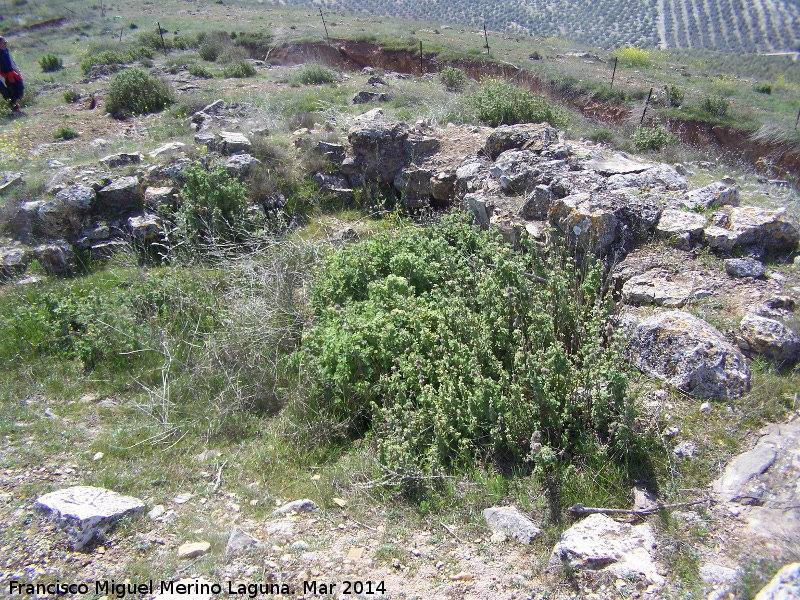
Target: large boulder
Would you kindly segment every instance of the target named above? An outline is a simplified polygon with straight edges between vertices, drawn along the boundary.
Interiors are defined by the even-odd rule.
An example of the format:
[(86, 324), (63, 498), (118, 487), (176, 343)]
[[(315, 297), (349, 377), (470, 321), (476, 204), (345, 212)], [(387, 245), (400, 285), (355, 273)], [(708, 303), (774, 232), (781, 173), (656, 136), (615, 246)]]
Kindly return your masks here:
[(724, 183), (720, 182), (716, 182), (691, 191), (687, 193), (681, 198), (672, 202), (677, 209), (678, 207), (690, 210), (707, 210), (714, 207), (728, 205), (737, 206), (739, 201), (738, 194), (738, 189), (735, 187), (729, 187)]
[(37, 508), (49, 512), (66, 534), (75, 550), (81, 551), (98, 536), (107, 533), (120, 518), (142, 512), (146, 506), (138, 499), (128, 496), (124, 496), (106, 489), (87, 486), (77, 486), (45, 494), (36, 500)]
[(620, 523), (602, 514), (594, 514), (579, 522), (563, 533), (560, 540), (553, 549), (550, 560), (552, 567), (566, 564), (573, 569), (598, 571), (611, 574), (617, 577), (643, 577), (652, 584), (663, 584), (665, 580), (658, 572), (658, 567), (651, 554), (656, 546), (656, 539), (651, 526), (647, 523), (633, 526), (625, 523)]
[(231, 177), (239, 179), (242, 179), (249, 175), (252, 169), (257, 165), (261, 164), (261, 161), (255, 157), (247, 153), (241, 153), (230, 157), (225, 162), (225, 167)]
[(403, 198), (407, 205), (413, 208), (421, 208), (428, 205), (432, 192), (431, 181), (434, 173), (429, 169), (419, 167), (412, 165), (402, 169), (397, 175), (394, 180), (394, 187), (402, 194)]
[(400, 123), (384, 123), (380, 121), (370, 121), (362, 125), (353, 127), (348, 134), (348, 139), (352, 147), (355, 158), (355, 169), (360, 170), (368, 180), (376, 179), (381, 183), (387, 185), (393, 184), (395, 178), (400, 171), (409, 162), (404, 143), (409, 134), (407, 125)]
[(49, 274), (58, 275), (68, 275), (74, 272), (76, 268), (76, 258), (73, 250), (70, 244), (63, 240), (55, 241), (57, 242), (36, 246), (33, 250), (33, 256)]
[(229, 156), (241, 152), (247, 152), (251, 149), (252, 144), (248, 137), (241, 133), (237, 132), (233, 132), (221, 131), (216, 142), (216, 149), (223, 155)]
[(164, 223), (162, 219), (158, 216), (153, 214), (145, 214), (138, 216), (132, 217), (128, 219), (128, 224), (133, 240), (142, 244), (149, 244), (163, 241), (165, 236)]
[(800, 237), (800, 225), (795, 217), (791, 215), (785, 206), (774, 210), (748, 206), (730, 208), (730, 228), (736, 235), (736, 246), (756, 246), (769, 250), (796, 250)]
[(634, 365), (643, 372), (659, 379), (675, 388), (698, 398), (738, 398), (749, 390), (750, 372), (746, 359), (739, 349), (729, 343), (717, 329), (704, 321), (688, 313), (680, 311), (671, 311), (652, 316), (640, 323), (628, 343), (628, 351)]
[(779, 321), (761, 316), (749, 314), (743, 318), (740, 324), (740, 330), (737, 336), (737, 344), (746, 354), (763, 354), (779, 363), (796, 363), (800, 358), (800, 339), (794, 332)]
[(659, 237), (671, 240), (678, 248), (687, 249), (700, 241), (706, 221), (706, 217), (701, 214), (679, 210), (671, 209), (664, 209), (656, 226), (656, 233)]
[(134, 176), (119, 178), (97, 191), (97, 196), (96, 211), (102, 213), (120, 214), (122, 215), (140, 211), (143, 206), (143, 195), (138, 177)]
[(12, 277), (23, 273), (26, 269), (32, 257), (32, 251), (25, 247), (15, 246), (10, 247), (0, 247), (0, 278), (5, 277)]
[(525, 219), (542, 220), (546, 220), (554, 201), (555, 197), (550, 187), (543, 185), (537, 185), (527, 197), (525, 202), (519, 214)]
[(32, 222), (36, 224), (33, 230), (54, 237), (70, 237), (86, 224), (86, 218), (95, 205), (96, 199), (96, 192), (88, 186), (77, 184), (68, 186), (57, 193), (54, 198), (41, 201), (38, 207), (36, 218)]
[(608, 252), (613, 244), (619, 240), (619, 233), (620, 223), (615, 215), (614, 207), (600, 197), (594, 196), (589, 193), (580, 193), (559, 199), (554, 202), (549, 214), (549, 219), (569, 240), (571, 245), (576, 245), (579, 249), (596, 254), (604, 254)]
[(529, 124), (503, 125), (496, 128), (487, 138), (484, 149), (486, 154), (494, 160), (503, 152), (513, 149), (528, 149), (541, 152), (549, 143), (558, 143), (558, 133), (553, 127), (546, 123), (540, 124)]
[(507, 194), (519, 194), (527, 192), (538, 183), (537, 178), (542, 173), (537, 167), (540, 158), (531, 150), (508, 150), (499, 155), (490, 169), (490, 174), (498, 180), (503, 191)]

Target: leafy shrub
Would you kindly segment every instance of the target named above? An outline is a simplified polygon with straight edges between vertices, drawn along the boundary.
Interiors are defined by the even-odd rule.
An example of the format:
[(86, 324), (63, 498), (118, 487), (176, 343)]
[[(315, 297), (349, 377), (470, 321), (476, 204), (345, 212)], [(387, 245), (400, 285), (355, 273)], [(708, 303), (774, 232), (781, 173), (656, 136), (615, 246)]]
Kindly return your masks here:
[(204, 60), (210, 62), (215, 62), (223, 50), (224, 46), (218, 39), (211, 39), (204, 42), (199, 46), (198, 51), (199, 56)]
[(299, 85), (317, 85), (335, 83), (337, 80), (335, 73), (325, 66), (318, 63), (307, 63), (302, 68), (292, 79), (292, 83)]
[(213, 72), (201, 65), (195, 64), (190, 64), (187, 69), (191, 75), (202, 78), (207, 79), (213, 78)]
[[(151, 59), (147, 58), (144, 58), (139, 61), (142, 66), (149, 69), (153, 67), (154, 63), (155, 62)], [(169, 71), (173, 74), (177, 73), (177, 69), (175, 72)]]
[(626, 67), (647, 67), (651, 66), (653, 62), (651, 53), (647, 50), (633, 47), (618, 48), (613, 54), (614, 57), (618, 59), (619, 66)]
[(65, 90), (63, 95), (65, 102), (69, 103), (73, 103), (80, 99), (81, 95), (77, 90), (70, 89)]
[(638, 126), (633, 136), (633, 142), (638, 150), (661, 150), (675, 141), (675, 138), (669, 130), (661, 124), (654, 126)]
[(614, 137), (613, 132), (607, 129), (601, 129), (593, 131), (593, 132), (587, 137), (596, 143), (606, 143), (611, 141)]
[(730, 103), (726, 98), (719, 96), (706, 96), (701, 102), (700, 106), (701, 110), (711, 115), (718, 117), (725, 117), (730, 107)]
[(218, 239), (230, 240), (235, 238), (237, 233), (241, 233), (246, 222), (247, 208), (247, 192), (245, 186), (230, 175), (222, 164), (212, 164), (207, 168), (200, 163), (195, 163), (185, 170), (186, 182), (181, 190), (181, 204), (175, 216), (176, 232), (181, 240), (188, 244), (188, 251), (193, 252)]
[(240, 47), (234, 46), (227, 46), (218, 58), (218, 62), (222, 64), (230, 64), (244, 61), (249, 58), (249, 56), (246, 50)]
[(159, 112), (174, 101), (173, 93), (168, 83), (161, 79), (152, 76), (138, 68), (131, 68), (122, 71), (113, 77), (110, 84), (106, 104), (106, 111), (114, 115), (122, 113), (145, 114)]
[(530, 59), (535, 60), (540, 60), (544, 57), (537, 51), (533, 51), (529, 56)]
[(143, 32), (138, 35), (138, 41), (141, 46), (157, 51), (163, 51), (165, 45), (168, 51), (173, 48), (168, 37), (163, 38), (165, 43), (162, 46), (162, 37), (157, 30), (153, 31), (149, 31)]
[(669, 85), (664, 87), (667, 98), (668, 106), (677, 108), (681, 106), (683, 102), (684, 98), (684, 93), (681, 89), (674, 85)]
[(49, 53), (42, 56), (39, 60), (39, 64), (43, 72), (55, 72), (63, 69), (63, 63), (61, 58), (51, 53)]
[(758, 85), (754, 86), (754, 90), (759, 93), (770, 95), (771, 95), (772, 91), (772, 86), (769, 84), (761, 84), (763, 85)]
[[(560, 451), (617, 456), (630, 444), (630, 407), (625, 399), (627, 381), (619, 346), (611, 341), (605, 323), (608, 305), (600, 296), (602, 268), (597, 264), (578, 269), (569, 257), (555, 249), (544, 256), (525, 241), (523, 252), (507, 247), (497, 233), (476, 229), (467, 215), (458, 212), (427, 228), (408, 226), (397, 232), (388, 231), (332, 254), (320, 269), (311, 296), (317, 321), (293, 359), (312, 373), (312, 393), (304, 404), (290, 407), (295, 419), (326, 417), (333, 431), (358, 435), (366, 433), (375, 445), (379, 460), (397, 473), (435, 472), (443, 468), (474, 465), (482, 459), (519, 462), (530, 458), (544, 468), (556, 461)], [(533, 281), (529, 274), (548, 278)]]
[(546, 122), (555, 127), (562, 127), (568, 123), (568, 115), (563, 108), (551, 105), (545, 97), (508, 82), (497, 80), (490, 80), (483, 83), (481, 89), (468, 97), (467, 102), (475, 111), (478, 119), (489, 126), (495, 127), (501, 124), (510, 125), (520, 123), (537, 123)]
[(76, 138), (79, 136), (78, 132), (74, 129), (65, 125), (61, 125), (54, 134), (54, 139), (59, 140), (68, 140)]
[(461, 69), (451, 67), (447, 67), (439, 73), (439, 80), (447, 90), (455, 92), (462, 91), (467, 83), (467, 77)]
[(239, 62), (227, 65), (223, 71), (223, 76), (226, 78), (245, 78), (254, 76), (256, 74), (256, 70), (253, 65), (245, 61), (241, 61)]

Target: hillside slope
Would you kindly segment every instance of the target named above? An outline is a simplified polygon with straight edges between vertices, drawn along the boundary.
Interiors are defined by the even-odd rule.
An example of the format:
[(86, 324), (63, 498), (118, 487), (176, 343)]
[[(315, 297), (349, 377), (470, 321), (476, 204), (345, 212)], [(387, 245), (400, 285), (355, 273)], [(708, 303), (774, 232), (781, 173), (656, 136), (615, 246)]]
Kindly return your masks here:
[[(800, 8), (794, 3), (780, 0), (645, 0), (640, 2), (631, 0), (583, 2), (572, 0), (512, 0), (501, 2), (470, 2), (466, 0), (387, 1), (383, 0), (326, 0), (325, 5), (330, 9), (447, 22), (479, 27), (485, 22), (489, 29), (516, 33), (563, 37), (595, 46), (611, 48), (623, 45), (656, 46), (667, 48), (726, 50), (737, 52), (775, 52), (796, 50), (800, 39)], [(304, 0), (289, 0), (291, 4), (303, 5), (312, 4)]]

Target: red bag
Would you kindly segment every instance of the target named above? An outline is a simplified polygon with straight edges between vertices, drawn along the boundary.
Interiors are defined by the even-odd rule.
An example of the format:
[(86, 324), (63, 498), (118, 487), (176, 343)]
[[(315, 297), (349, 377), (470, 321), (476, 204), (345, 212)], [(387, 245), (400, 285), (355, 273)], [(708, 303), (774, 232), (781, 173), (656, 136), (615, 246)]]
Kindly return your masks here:
[(16, 72), (12, 71), (10, 72), (1, 74), (5, 81), (9, 83), (16, 83), (23, 82), (22, 76)]

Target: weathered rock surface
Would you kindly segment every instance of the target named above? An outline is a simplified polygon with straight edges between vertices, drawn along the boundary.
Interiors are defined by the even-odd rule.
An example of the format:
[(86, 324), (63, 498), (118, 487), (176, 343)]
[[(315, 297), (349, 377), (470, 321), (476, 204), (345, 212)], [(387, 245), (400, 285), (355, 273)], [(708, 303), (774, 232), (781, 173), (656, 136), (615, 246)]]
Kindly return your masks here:
[(779, 321), (761, 316), (749, 314), (744, 317), (740, 324), (740, 330), (737, 336), (737, 345), (747, 354), (759, 354), (764, 355), (780, 363), (793, 363), (800, 360), (800, 339), (794, 332)]
[(558, 141), (558, 135), (556, 130), (548, 124), (532, 124), (502, 125), (498, 127), (489, 135), (484, 148), (486, 153), (493, 161), (503, 152), (513, 149), (530, 149), (534, 151), (540, 151), (549, 143), (554, 143)]
[(586, 162), (586, 167), (606, 176), (611, 176), (621, 174), (636, 173), (645, 171), (653, 165), (635, 161), (631, 159), (624, 153), (618, 153), (607, 159), (594, 159)]
[(567, 562), (573, 569), (585, 569), (610, 573), (619, 577), (632, 576), (643, 576), (651, 583), (662, 584), (664, 579), (658, 572), (658, 567), (651, 554), (656, 545), (655, 536), (650, 525), (646, 523), (634, 526), (617, 522), (604, 515), (594, 513), (564, 532), (551, 553), (550, 564), (554, 566)]
[(249, 154), (245, 153), (241, 153), (230, 157), (225, 161), (224, 165), (230, 176), (236, 178), (242, 179), (249, 175), (252, 169), (257, 165), (261, 164), (260, 160)]
[(142, 162), (143, 158), (142, 153), (120, 153), (116, 154), (110, 155), (104, 157), (99, 160), (100, 164), (108, 168), (113, 168), (133, 164), (138, 164)]
[(122, 214), (139, 211), (143, 206), (143, 197), (138, 177), (132, 176), (119, 178), (97, 191), (97, 196), (96, 209), (102, 213), (117, 213)]
[(273, 512), (273, 516), (286, 514), (293, 511), (298, 512), (315, 512), (319, 510), (319, 508), (311, 499), (302, 499), (300, 500), (292, 501), (280, 507)]
[(58, 240), (52, 243), (36, 246), (33, 250), (33, 256), (49, 274), (58, 275), (66, 275), (72, 273), (76, 267), (76, 260), (74, 252), (70, 244), (63, 240)]
[(795, 218), (788, 211), (786, 207), (773, 210), (747, 206), (730, 208), (730, 228), (736, 235), (736, 246), (758, 246), (768, 250), (772, 249), (781, 250), (792, 250), (796, 248), (800, 237), (800, 226)]
[(372, 102), (387, 102), (391, 100), (391, 96), (385, 92), (377, 93), (379, 92), (361, 91), (354, 95), (352, 102), (354, 104), (364, 104)]
[(248, 137), (241, 133), (236, 132), (220, 131), (216, 146), (216, 150), (226, 157), (241, 152), (246, 152), (250, 150), (252, 144)]
[(226, 546), (226, 554), (229, 554), (238, 551), (257, 545), (259, 542), (256, 538), (252, 536), (235, 526), (231, 530)]
[(124, 496), (106, 489), (87, 486), (75, 486), (46, 494), (36, 499), (36, 506), (51, 513), (65, 532), (75, 550), (80, 551), (93, 541), (96, 536), (106, 533), (122, 517), (136, 514), (143, 511), (145, 506), (140, 500), (129, 496)]
[(509, 537), (516, 538), (521, 544), (528, 545), (537, 536), (541, 533), (541, 529), (535, 525), (532, 521), (517, 510), (516, 507), (492, 507), (484, 510), (482, 514), (490, 528), (495, 532), (499, 532)]
[(147, 244), (164, 240), (164, 221), (158, 215), (152, 214), (145, 214), (140, 216), (132, 217), (128, 219), (128, 225), (134, 240), (141, 243)]
[(702, 237), (703, 230), (706, 223), (706, 218), (702, 215), (697, 213), (671, 209), (666, 209), (662, 212), (656, 227), (656, 233), (659, 237), (674, 240), (676, 247), (683, 249), (688, 249), (699, 242)]
[(729, 187), (720, 181), (686, 193), (682, 199), (677, 200), (676, 204), (681, 207), (691, 210), (707, 210), (714, 207), (726, 205), (737, 206), (739, 201), (738, 196), (738, 189), (735, 187)]
[(698, 398), (738, 398), (749, 389), (750, 371), (745, 358), (739, 349), (730, 344), (717, 329), (691, 314), (679, 311), (671, 311), (655, 315), (641, 322), (628, 343), (628, 351), (634, 365), (645, 373), (661, 380), (673, 387)]
[(348, 138), (355, 156), (352, 168), (355, 175), (362, 175), (368, 179), (375, 179), (384, 184), (392, 184), (399, 171), (407, 164), (407, 158), (403, 143), (408, 136), (408, 127), (404, 124), (390, 124), (379, 121), (369, 121), (365, 125), (352, 128), (348, 134)]
[(211, 547), (211, 543), (204, 541), (199, 542), (183, 543), (178, 549), (178, 559), (189, 559), (201, 556), (209, 551)]
[(671, 281), (672, 277), (663, 270), (655, 269), (640, 275), (632, 277), (625, 282), (622, 288), (622, 300), (625, 304), (638, 305), (646, 305), (651, 304), (676, 308), (684, 306), (692, 297), (693, 289), (692, 285), (688, 283)]
[(0, 276), (5, 277), (12, 277), (24, 272), (28, 265), (31, 259), (31, 252), (28, 248), (14, 247), (2, 247), (0, 250)]
[(760, 438), (753, 449), (739, 455), (727, 465), (720, 478), (713, 482), (712, 489), (719, 501), (736, 508), (734, 512), (747, 522), (750, 532), (758, 536), (772, 537), (797, 546), (800, 542), (800, 488), (796, 485), (800, 478), (800, 418), (786, 423), (768, 425), (759, 432)]
[(756, 596), (753, 600), (795, 600), (800, 598), (800, 562), (796, 562), (783, 567), (774, 577)]
[(753, 258), (733, 258), (724, 260), (724, 267), (727, 274), (733, 277), (744, 278), (744, 277), (757, 278), (763, 277), (765, 273), (765, 268), (763, 263)]

